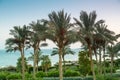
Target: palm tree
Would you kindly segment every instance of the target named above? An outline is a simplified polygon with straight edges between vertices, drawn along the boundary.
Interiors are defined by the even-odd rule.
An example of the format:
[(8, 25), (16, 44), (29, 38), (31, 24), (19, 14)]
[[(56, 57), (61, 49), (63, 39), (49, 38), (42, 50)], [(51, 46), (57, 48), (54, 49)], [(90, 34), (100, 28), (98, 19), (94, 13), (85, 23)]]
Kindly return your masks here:
[(108, 45), (107, 48), (107, 52), (111, 58), (111, 76), (113, 72), (113, 65), (114, 57), (117, 56), (118, 56), (118, 52), (120, 51), (120, 43), (116, 43), (118, 44), (111, 46), (113, 45)]
[(47, 71), (50, 66), (51, 68), (51, 63), (50, 59), (48, 55), (43, 55), (41, 58), (41, 62), (42, 60), (41, 65), (44, 70), (45, 70), (47, 76)]
[[(96, 52), (98, 52), (95, 50), (99, 49), (99, 66), (98, 64), (100, 71), (99, 75), (100, 74), (102, 74), (102, 66), (101, 62), (102, 56), (101, 52), (103, 52), (101, 50), (103, 49), (104, 54), (102, 55), (105, 55), (105, 45), (109, 43), (113, 44), (113, 41), (116, 41), (115, 33), (114, 32), (107, 29), (107, 25), (106, 25), (102, 23), (103, 24), (97, 24), (95, 29), (94, 40), (93, 47), (96, 58), (97, 56)], [(104, 59), (105, 61), (105, 58)]]
[[(41, 56), (42, 52), (40, 51), (39, 50), (36, 56), (36, 72), (38, 72), (38, 65), (41, 60), (42, 54)], [(32, 52), (30, 57), (27, 58), (29, 59), (27, 60), (34, 61), (34, 54)]]
[[(65, 55), (71, 54), (74, 55), (76, 53), (70, 49), (70, 46), (65, 46), (62, 50), (63, 53), (62, 54), (63, 64), (64, 62), (64, 67), (63, 71), (65, 72)], [(53, 50), (51, 56), (53, 56), (59, 54), (59, 49), (57, 48), (53, 48)]]
[(14, 29), (10, 30), (10, 35), (12, 35), (12, 38), (8, 38), (6, 41), (6, 46), (7, 52), (11, 51), (9, 52), (14, 51), (18, 51), (16, 50), (20, 51), (22, 60), (22, 80), (25, 80), (25, 65), (24, 61), (25, 63), (24, 58), (24, 50), (26, 42), (26, 37), (27, 39), (29, 29), (28, 28), (25, 24), (22, 29), (20, 26), (15, 26)]
[(34, 60), (33, 67), (34, 65), (33, 70), (33, 74), (34, 80), (36, 77), (35, 76), (36, 72), (37, 60), (37, 56), (39, 52), (40, 48), (40, 44), (42, 40), (43, 42), (46, 38), (46, 32), (47, 28), (45, 23), (43, 22), (41, 21), (43, 20), (37, 20), (37, 22), (34, 22), (30, 23), (31, 32), (30, 33), (30, 42), (29, 40), (30, 47), (33, 47), (34, 51)]
[(93, 36), (95, 29), (95, 25), (100, 24), (98, 23), (102, 23), (105, 21), (101, 20), (100, 20), (96, 22), (96, 16), (97, 16), (95, 11), (94, 11), (89, 14), (86, 13), (88, 12), (82, 11), (81, 11), (80, 15), (80, 19), (79, 17), (80, 21), (75, 18), (73, 19), (77, 22), (76, 23), (79, 27), (80, 28), (78, 32), (78, 37), (82, 43), (87, 45), (89, 50), (89, 54), (91, 63), (91, 69), (94, 79), (95, 80), (96, 80), (96, 78), (94, 70), (94, 65), (92, 59), (92, 50), (93, 40)]
[(49, 30), (47, 31), (49, 34), (48, 38), (54, 42), (57, 46), (59, 50), (59, 74), (60, 80), (63, 80), (63, 76), (62, 65), (62, 54), (63, 54), (62, 50), (64, 47), (65, 46), (69, 44), (75, 40), (72, 40), (76, 37), (71, 35), (73, 35), (73, 32), (71, 28), (72, 25), (70, 23), (70, 14), (69, 16), (66, 12), (65, 14), (63, 9), (62, 11), (60, 11), (57, 13), (53, 11), (52, 13), (47, 16), (49, 16), (48, 27), (49, 25)]

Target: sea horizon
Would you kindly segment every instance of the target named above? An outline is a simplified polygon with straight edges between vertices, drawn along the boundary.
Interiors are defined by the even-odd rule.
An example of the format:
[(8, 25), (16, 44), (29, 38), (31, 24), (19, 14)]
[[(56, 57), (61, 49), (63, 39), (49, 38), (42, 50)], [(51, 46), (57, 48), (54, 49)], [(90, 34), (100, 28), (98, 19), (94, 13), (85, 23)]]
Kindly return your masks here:
[[(20, 52), (19, 51), (13, 52), (15, 51), (11, 52), (6, 52), (6, 50), (4, 49), (0, 49), (0, 68), (11, 66), (17, 67), (16, 66), (17, 60), (20, 56)], [(42, 53), (42, 55), (49, 55), (50, 61), (51, 59), (52, 66), (57, 63), (59, 59), (58, 60), (58, 55), (52, 56), (51, 55), (53, 49), (41, 49)], [(78, 53), (80, 50), (80, 48), (76, 48), (74, 49), (70, 49), (76, 53), (73, 55), (66, 55), (65, 58), (66, 61), (77, 61), (78, 59)], [(28, 50), (25, 50), (25, 57), (28, 58), (30, 56), (32, 55), (30, 53), (34, 51), (31, 49)], [(28, 65), (33, 65), (33, 61), (27, 61)], [(39, 64), (40, 66), (40, 63)]]

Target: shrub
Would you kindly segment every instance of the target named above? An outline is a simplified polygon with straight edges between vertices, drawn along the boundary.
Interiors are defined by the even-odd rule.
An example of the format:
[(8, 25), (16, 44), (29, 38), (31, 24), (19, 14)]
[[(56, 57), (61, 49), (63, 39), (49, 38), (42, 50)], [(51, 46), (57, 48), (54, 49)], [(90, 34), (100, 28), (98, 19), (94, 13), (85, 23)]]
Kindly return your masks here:
[(48, 73), (48, 77), (59, 77), (59, 71), (53, 70), (55, 71), (49, 71)]
[(36, 73), (36, 77), (38, 78), (45, 77), (46, 76), (45, 72), (41, 71), (37, 72), (39, 73)]
[(77, 71), (70, 70), (66, 70), (64, 74), (65, 77), (69, 77), (80, 76), (80, 73)]
[(6, 75), (4, 73), (0, 73), (0, 79), (2, 80), (6, 80)]
[[(64, 77), (63, 80), (84, 80), (80, 77)], [(45, 77), (47, 78), (43, 78), (43, 80), (59, 80), (59, 77)]]
[(25, 73), (25, 79), (29, 79), (33, 78), (32, 75), (33, 74)]
[(9, 75), (8, 74), (7, 79), (12, 79), (10, 80), (17, 79), (21, 79), (22, 78), (20, 74), (18, 73), (13, 73)]
[(6, 72), (0, 72), (0, 79), (2, 80), (6, 80), (6, 76), (10, 74), (11, 73), (4, 71)]
[(118, 77), (119, 79), (119, 75), (117, 74), (113, 74), (113, 76), (112, 76), (109, 74), (105, 75), (107, 76), (101, 75), (97, 76), (97, 79), (95, 80), (119, 80)]
[[(104, 69), (107, 71), (105, 72), (110, 73), (111, 72), (111, 68), (109, 67)], [(114, 67), (113, 69), (113, 73), (117, 72), (116, 71)]]
[(111, 76), (116, 77), (120, 77), (120, 73), (115, 73)]

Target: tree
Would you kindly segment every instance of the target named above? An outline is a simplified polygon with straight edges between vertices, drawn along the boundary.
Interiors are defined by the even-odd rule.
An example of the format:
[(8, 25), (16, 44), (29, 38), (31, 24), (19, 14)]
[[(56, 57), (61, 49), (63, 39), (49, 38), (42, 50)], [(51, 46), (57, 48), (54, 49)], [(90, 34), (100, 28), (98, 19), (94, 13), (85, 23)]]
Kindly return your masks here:
[(114, 57), (118, 55), (118, 53), (120, 50), (120, 43), (116, 43), (118, 44), (111, 46), (113, 45), (108, 45), (107, 48), (107, 52), (109, 55), (111, 59), (111, 76), (113, 72), (113, 65)]
[(91, 68), (94, 80), (96, 80), (96, 78), (94, 70), (94, 66), (92, 58), (92, 50), (93, 40), (93, 36), (95, 29), (95, 25), (105, 22), (102, 20), (100, 20), (96, 22), (96, 16), (97, 16), (95, 11), (94, 11), (89, 14), (86, 13), (88, 12), (82, 11), (81, 11), (79, 19), (80, 19), (80, 21), (75, 18), (73, 19), (77, 22), (76, 23), (79, 27), (79, 31), (77, 31), (78, 35), (77, 35), (79, 40), (84, 44), (86, 44), (88, 48), (89, 52), (88, 50), (89, 54), (91, 63)]
[[(105, 56), (104, 58), (105, 52), (105, 46), (106, 48), (105, 44), (106, 45), (109, 43), (113, 44), (114, 41), (116, 41), (117, 37), (116, 37), (114, 32), (109, 30), (108, 28), (107, 30), (107, 25), (106, 25), (103, 23), (100, 24), (97, 24), (95, 29), (95, 33), (93, 38), (94, 38), (93, 48), (95, 56), (97, 57), (97, 53), (96, 55), (98, 48), (99, 50), (99, 55), (98, 53), (99, 57), (99, 65), (98, 65), (100, 70), (99, 74), (102, 74), (102, 62), (101, 64), (102, 60), (101, 62), (102, 56), (102, 54), (101, 53), (103, 49), (103, 54), (104, 64), (105, 62)], [(104, 73), (105, 75), (105, 71), (104, 69)], [(97, 61), (98, 63), (98, 60)]]
[(7, 52), (18, 51), (16, 50), (20, 51), (22, 60), (22, 80), (25, 80), (25, 65), (24, 61), (25, 63), (24, 58), (24, 50), (26, 42), (26, 39), (28, 35), (29, 30), (27, 26), (25, 24), (22, 29), (20, 26), (15, 26), (14, 29), (10, 30), (10, 35), (12, 35), (12, 38), (8, 38), (6, 41), (6, 46)]
[[(64, 46), (62, 50), (63, 54), (62, 52), (62, 57), (64, 65), (64, 67), (63, 71), (65, 72), (65, 55), (71, 54), (74, 55), (75, 53), (75, 52), (71, 50), (69, 46), (65, 46), (65, 48)], [(53, 50), (51, 56), (58, 55), (59, 53), (59, 49), (57, 48), (53, 48)]]
[[(16, 65), (17, 71), (23, 73), (21, 72), (22, 70), (22, 65), (21, 60), (22, 62), (21, 56), (19, 59), (18, 57), (17, 63), (17, 67)], [(25, 71), (27, 71), (27, 61), (25, 57), (24, 59), (25, 63), (24, 61), (25, 65)]]
[(74, 33), (71, 28), (71, 26), (73, 26), (70, 22), (70, 14), (69, 16), (66, 12), (65, 14), (63, 9), (62, 11), (60, 11), (57, 13), (53, 11), (53, 12), (48, 15), (49, 16), (49, 20), (47, 21), (49, 29), (47, 32), (49, 34), (47, 38), (53, 41), (57, 46), (59, 50), (59, 74), (60, 80), (63, 80), (63, 76), (62, 65), (62, 54), (63, 54), (62, 50), (64, 47), (65, 46), (73, 42), (74, 42), (75, 35), (74, 37), (73, 34)]
[(41, 63), (42, 69), (45, 70), (47, 76), (47, 71), (50, 66), (51, 68), (51, 63), (50, 59), (48, 55), (43, 55), (41, 58), (42, 62)]
[(37, 20), (37, 22), (34, 22), (30, 23), (30, 25), (31, 31), (29, 37), (30, 35), (30, 40), (29, 41), (30, 47), (32, 47), (34, 51), (34, 60), (33, 67), (34, 65), (33, 70), (33, 76), (35, 80), (36, 77), (35, 76), (36, 72), (37, 68), (36, 70), (37, 62), (37, 56), (39, 52), (40, 48), (40, 45), (41, 41), (45, 41), (46, 37), (46, 32), (47, 28), (45, 23), (41, 20)]
[[(36, 66), (37, 64), (36, 69), (38, 73), (38, 65), (41, 60), (42, 54), (42, 53), (43, 52), (39, 51), (36, 56)], [(34, 54), (32, 52), (30, 57), (28, 57), (28, 60), (33, 61), (34, 61)]]
[(79, 62), (80, 73), (82, 73), (85, 77), (88, 73), (89, 75), (90, 70), (91, 72), (90, 67), (90, 62), (88, 54), (88, 51), (80, 51), (78, 56), (79, 56), (78, 62)]

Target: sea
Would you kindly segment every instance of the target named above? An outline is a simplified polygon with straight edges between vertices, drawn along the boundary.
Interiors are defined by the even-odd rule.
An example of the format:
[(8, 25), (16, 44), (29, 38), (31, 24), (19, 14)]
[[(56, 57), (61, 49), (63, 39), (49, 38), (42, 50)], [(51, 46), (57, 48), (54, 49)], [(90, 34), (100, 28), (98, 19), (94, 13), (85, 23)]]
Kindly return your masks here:
[[(13, 52), (6, 52), (6, 50), (5, 49), (1, 49), (0, 52), (0, 68), (5, 67), (12, 66), (16, 66), (17, 60), (20, 56), (20, 52), (19, 51)], [(59, 60), (58, 56), (59, 55), (51, 56), (52, 52), (53, 49), (41, 49), (42, 53), (42, 55), (49, 55), (49, 57), (52, 63), (52, 65), (56, 64)], [(73, 55), (66, 55), (65, 58), (66, 61), (77, 61), (78, 59), (78, 54), (80, 50), (79, 48), (77, 49), (73, 49), (71, 50), (75, 52), (75, 54)], [(33, 53), (33, 50), (25, 50), (25, 57), (27, 58), (32, 55), (29, 53)], [(28, 64), (31, 65), (33, 64), (33, 61), (27, 61)]]

